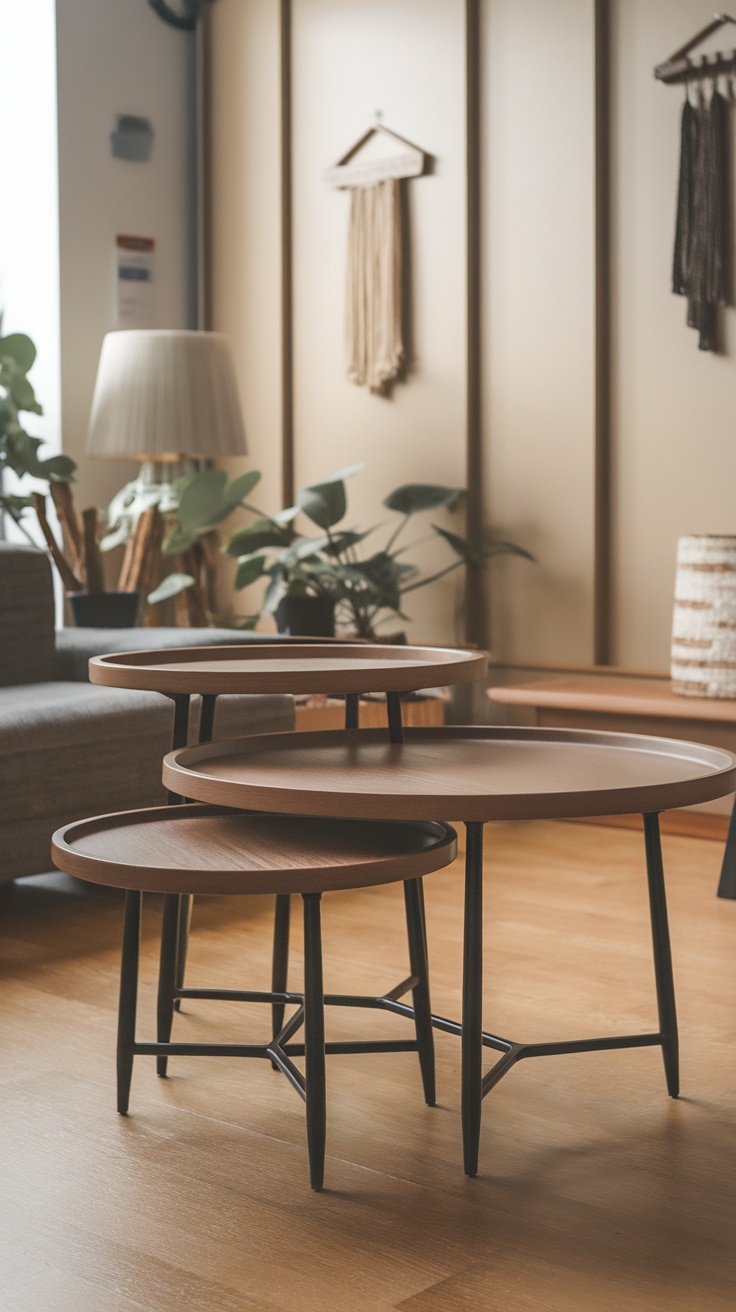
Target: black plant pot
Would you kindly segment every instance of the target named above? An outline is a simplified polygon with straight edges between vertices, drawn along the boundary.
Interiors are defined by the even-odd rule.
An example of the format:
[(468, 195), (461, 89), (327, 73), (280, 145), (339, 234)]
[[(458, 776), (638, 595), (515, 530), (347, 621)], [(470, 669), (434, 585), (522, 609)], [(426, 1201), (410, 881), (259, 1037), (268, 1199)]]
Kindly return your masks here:
[(309, 637), (334, 637), (334, 604), (329, 597), (309, 595), (286, 595), (279, 603), (274, 613), (279, 632), (285, 635)]
[(122, 629), (135, 626), (140, 603), (140, 592), (115, 591), (111, 592), (92, 593), (80, 592), (67, 594), (74, 622), (77, 627)]

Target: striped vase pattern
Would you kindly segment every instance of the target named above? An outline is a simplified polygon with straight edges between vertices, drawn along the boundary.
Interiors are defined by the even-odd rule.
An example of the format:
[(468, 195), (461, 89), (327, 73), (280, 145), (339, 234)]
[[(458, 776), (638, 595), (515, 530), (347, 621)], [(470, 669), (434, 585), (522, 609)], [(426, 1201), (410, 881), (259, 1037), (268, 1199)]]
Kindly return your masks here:
[(736, 698), (736, 536), (690, 535), (681, 537), (678, 542), (671, 657), (672, 690), (681, 695), (720, 698)]

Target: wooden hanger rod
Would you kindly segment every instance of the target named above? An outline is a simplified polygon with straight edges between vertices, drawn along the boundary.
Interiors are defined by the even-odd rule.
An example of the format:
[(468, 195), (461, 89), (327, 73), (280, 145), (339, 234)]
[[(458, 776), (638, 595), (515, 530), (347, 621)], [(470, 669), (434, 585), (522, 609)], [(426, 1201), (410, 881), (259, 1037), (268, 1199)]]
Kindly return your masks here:
[(736, 67), (736, 53), (732, 52), (728, 55), (723, 52), (717, 52), (711, 56), (703, 56), (700, 64), (693, 63), (687, 56), (711, 35), (727, 24), (736, 24), (736, 20), (727, 14), (716, 13), (711, 21), (685, 43), (670, 55), (667, 60), (655, 67), (654, 77), (666, 83), (671, 83), (685, 81), (689, 78), (695, 78), (733, 71)]

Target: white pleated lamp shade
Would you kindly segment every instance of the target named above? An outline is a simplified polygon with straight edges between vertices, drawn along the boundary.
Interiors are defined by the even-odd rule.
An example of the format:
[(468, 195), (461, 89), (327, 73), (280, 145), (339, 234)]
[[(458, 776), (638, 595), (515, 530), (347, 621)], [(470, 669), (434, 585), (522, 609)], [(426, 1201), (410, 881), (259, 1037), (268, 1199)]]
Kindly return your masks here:
[(221, 333), (177, 330), (132, 330), (107, 333), (102, 344), (87, 441), (88, 455), (145, 460), (180, 458), (213, 458), (245, 455), (248, 451), (229, 340)]

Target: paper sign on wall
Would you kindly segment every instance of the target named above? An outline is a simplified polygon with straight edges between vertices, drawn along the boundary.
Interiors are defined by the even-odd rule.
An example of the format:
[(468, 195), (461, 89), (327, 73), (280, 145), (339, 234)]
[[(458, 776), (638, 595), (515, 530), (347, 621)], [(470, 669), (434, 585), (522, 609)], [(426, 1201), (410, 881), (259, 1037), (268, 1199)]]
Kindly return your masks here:
[(118, 234), (115, 240), (115, 267), (114, 314), (115, 326), (120, 329), (149, 328), (153, 326), (154, 312), (153, 295), (155, 240), (151, 238)]

